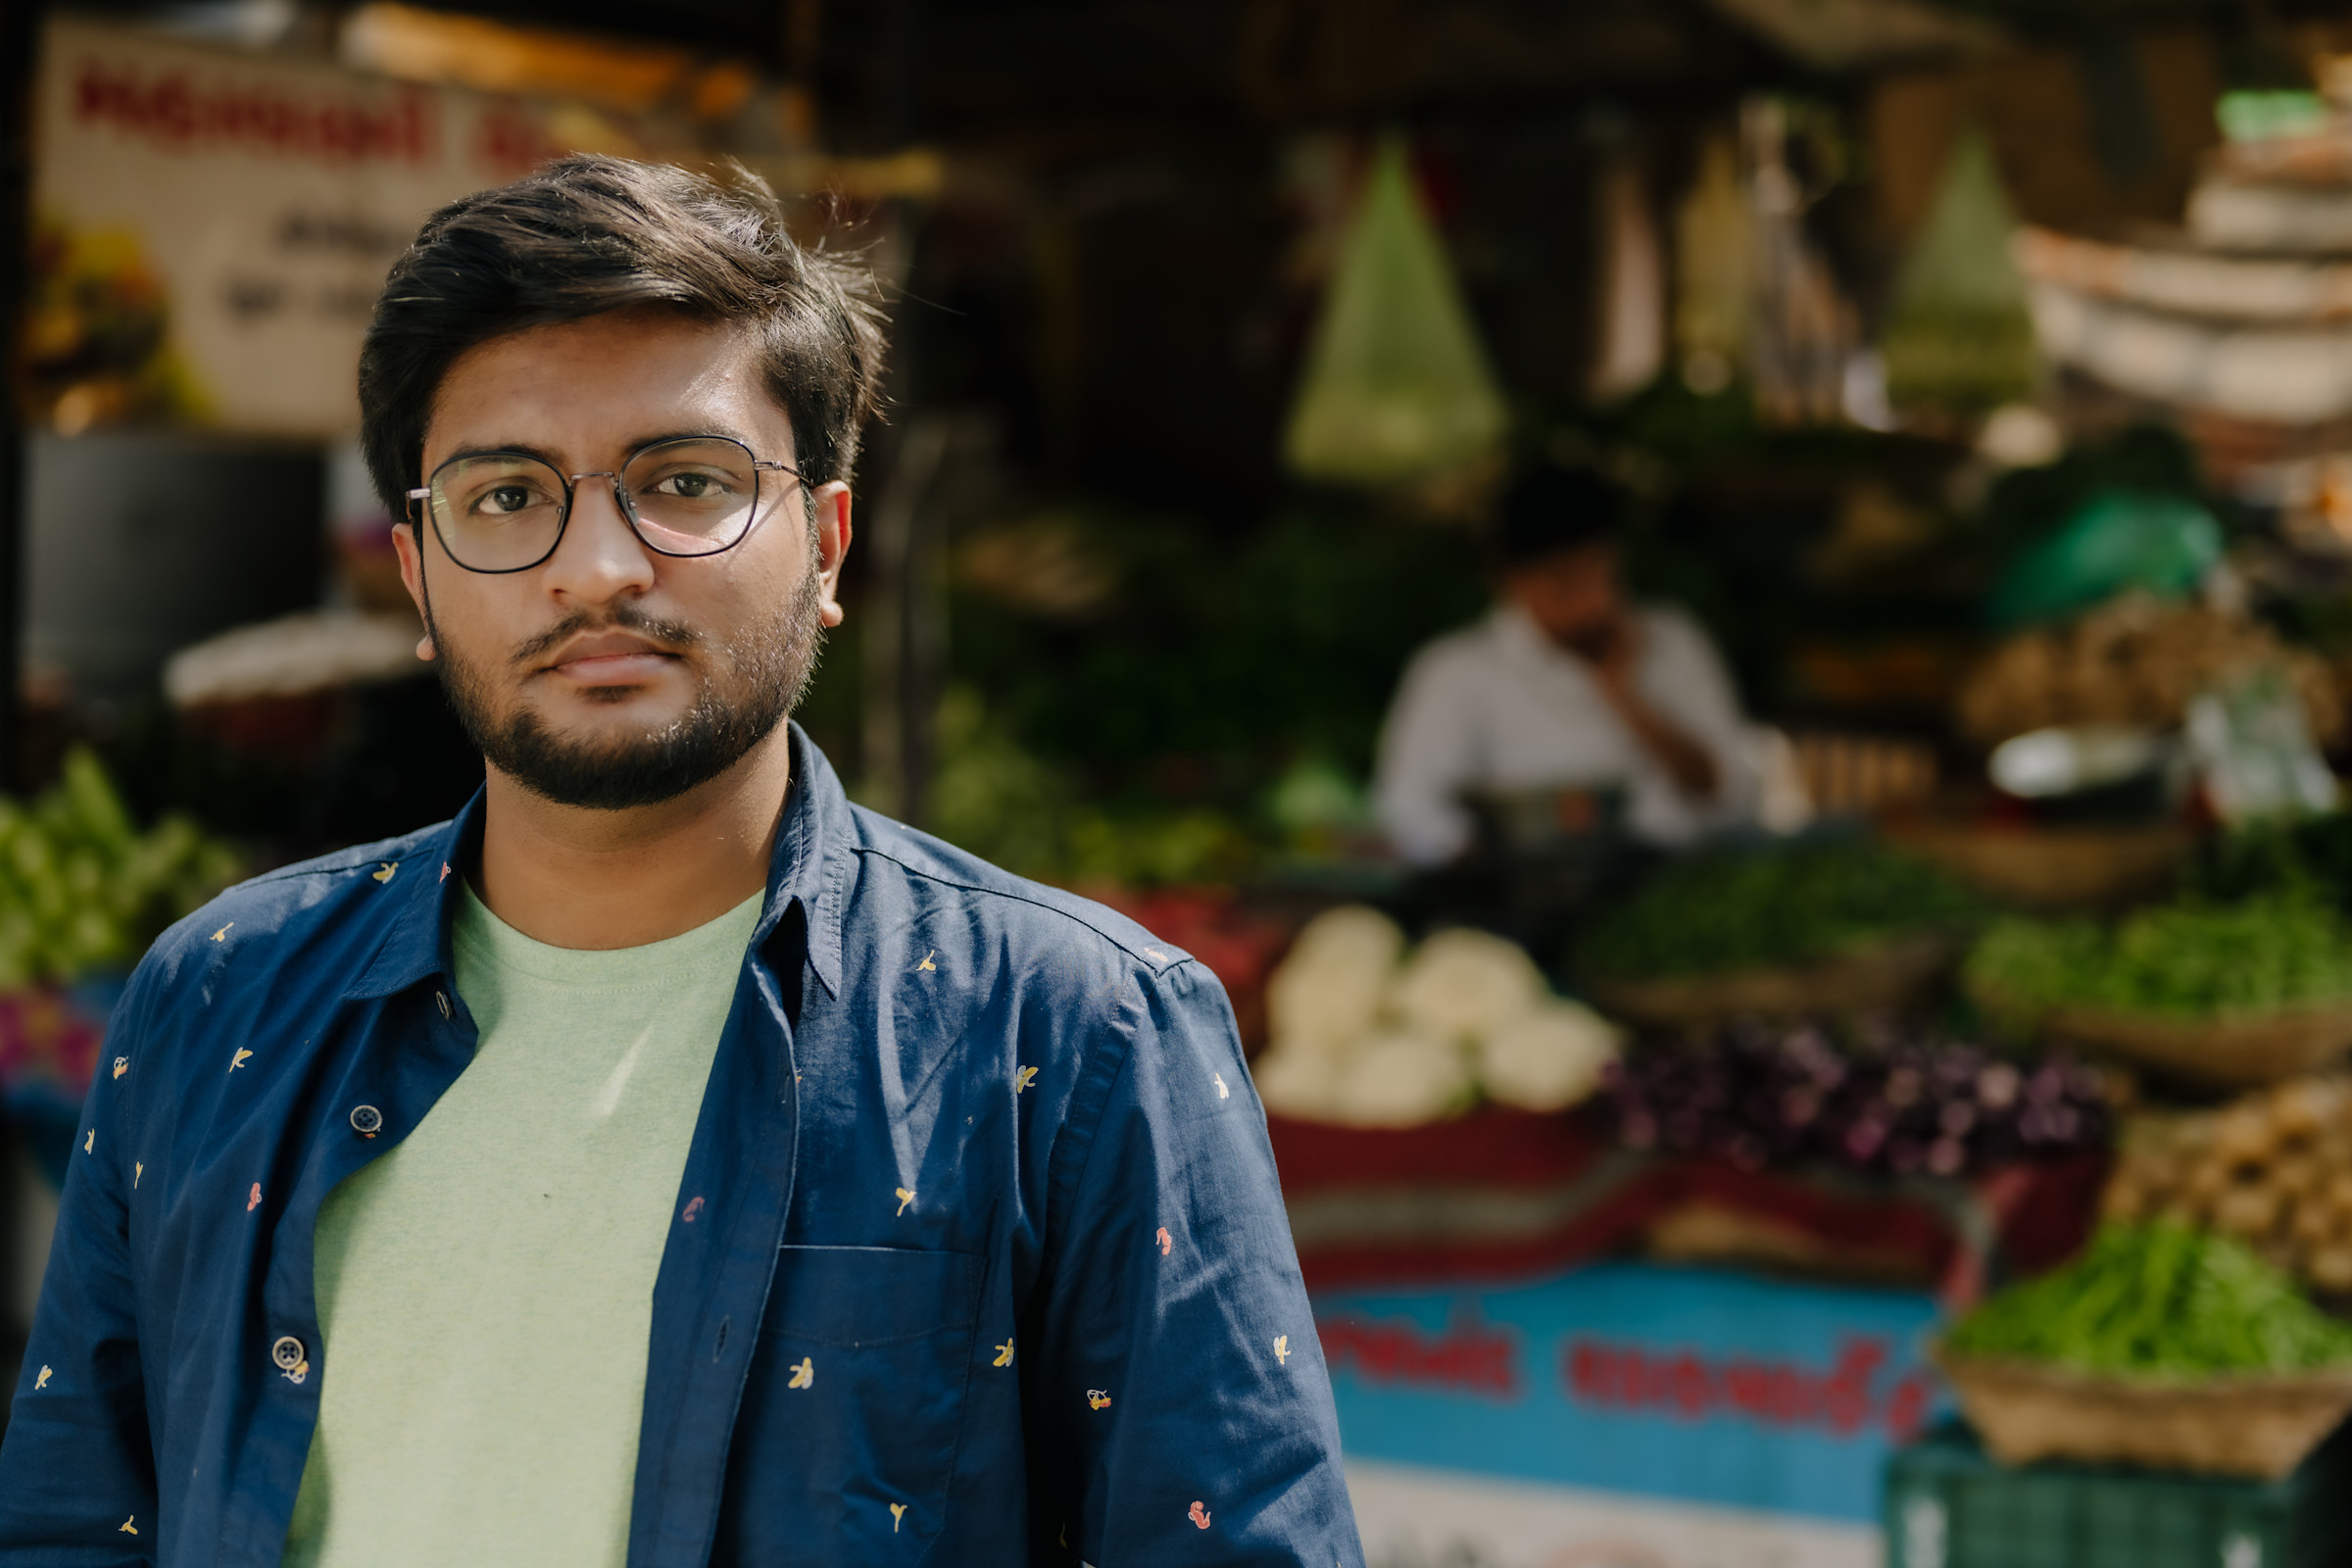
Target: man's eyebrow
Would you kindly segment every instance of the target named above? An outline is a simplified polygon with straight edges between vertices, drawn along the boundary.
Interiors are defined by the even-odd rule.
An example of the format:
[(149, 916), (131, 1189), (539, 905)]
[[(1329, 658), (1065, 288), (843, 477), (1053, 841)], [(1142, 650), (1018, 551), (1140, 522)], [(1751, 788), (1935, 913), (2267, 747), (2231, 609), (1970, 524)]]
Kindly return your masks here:
[[(757, 454), (758, 448), (754, 440), (745, 433), (721, 424), (712, 424), (645, 435), (628, 443), (624, 450), (631, 457), (650, 447), (673, 441), (720, 437), (732, 440)], [(442, 462), (507, 456), (522, 456), (532, 458), (566, 475), (570, 472), (553, 452), (528, 442), (500, 442), (464, 447), (452, 452)]]
[(535, 459), (562, 472), (564, 466), (551, 452), (531, 444), (519, 442), (508, 442), (464, 447), (453, 452), (441, 461), (443, 465), (462, 460), (495, 457), (519, 456)]
[(647, 435), (633, 441), (625, 449), (633, 455), (649, 447), (672, 441), (720, 437), (731, 440), (756, 453), (758, 449), (758, 443), (745, 432), (720, 424), (714, 424)]

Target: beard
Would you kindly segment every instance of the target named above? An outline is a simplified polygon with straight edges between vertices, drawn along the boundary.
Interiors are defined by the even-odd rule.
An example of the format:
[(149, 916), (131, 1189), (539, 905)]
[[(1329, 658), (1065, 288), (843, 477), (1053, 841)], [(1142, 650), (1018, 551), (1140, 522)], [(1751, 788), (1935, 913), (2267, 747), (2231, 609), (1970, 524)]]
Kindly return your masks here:
[[(538, 711), (499, 700), (499, 687), (485, 668), (458, 653), (435, 628), (428, 599), (425, 619), (437, 652), (442, 689), (469, 738), (486, 760), (528, 791), (559, 805), (615, 811), (666, 802), (719, 775), (768, 737), (800, 703), (813, 671), (822, 637), (819, 565), (812, 538), (808, 568), (786, 616), (712, 647), (703, 679), (685, 712), (666, 724), (629, 734), (589, 739), (568, 737), (552, 728)], [(685, 653), (710, 646), (704, 633), (685, 623), (661, 619), (622, 600), (600, 614), (575, 614), (521, 644), (509, 658), (510, 668), (526, 664), (580, 633), (621, 629), (649, 638), (665, 652)]]

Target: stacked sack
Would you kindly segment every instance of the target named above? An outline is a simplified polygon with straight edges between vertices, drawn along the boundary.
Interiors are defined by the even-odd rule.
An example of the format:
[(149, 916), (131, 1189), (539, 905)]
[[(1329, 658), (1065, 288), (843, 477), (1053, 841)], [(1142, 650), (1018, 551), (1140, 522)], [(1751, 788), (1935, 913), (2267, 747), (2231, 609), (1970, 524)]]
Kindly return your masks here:
[(1373, 908), (1351, 906), (1327, 911), (1306, 926), (1267, 985), (1270, 1048), (1252, 1066), (1255, 1083), (1268, 1110), (1291, 1117), (1367, 1127), (1410, 1127), (1461, 1113), (1483, 1099), (1528, 1110), (1558, 1111), (1591, 1096), (1619, 1050), (1619, 1031), (1586, 1006), (1551, 995), (1541, 971), (1522, 949), (1502, 938), (1470, 929), (1441, 930), (1410, 952), (1396, 924)]

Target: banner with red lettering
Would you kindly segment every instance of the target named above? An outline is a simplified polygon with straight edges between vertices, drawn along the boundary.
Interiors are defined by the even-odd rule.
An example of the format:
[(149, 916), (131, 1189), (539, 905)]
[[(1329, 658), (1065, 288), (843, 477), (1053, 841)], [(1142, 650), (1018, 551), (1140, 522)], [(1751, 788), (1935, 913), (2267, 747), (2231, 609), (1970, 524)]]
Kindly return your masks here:
[[(1929, 1293), (1811, 1285), (1715, 1269), (1607, 1262), (1520, 1288), (1317, 1295), (1317, 1328), (1338, 1402), (1344, 1446), (1371, 1560), (1529, 1564), (1620, 1560), (1573, 1553), (1598, 1538), (1647, 1543), (1630, 1561), (1669, 1565), (1748, 1561), (1723, 1544), (1742, 1540), (1762, 1552), (1753, 1561), (1868, 1562), (1874, 1558), (1881, 1473), (1891, 1450), (1917, 1433), (1941, 1403), (1940, 1385), (1922, 1357), (1923, 1338), (1939, 1317)], [(1518, 1523), (1498, 1537), (1494, 1521), (1506, 1514)]]
[(356, 426), (355, 369), (360, 340), (387, 269), (430, 211), (460, 195), (508, 180), (571, 146), (638, 151), (632, 128), (583, 110), (366, 76), (330, 65), (184, 42), (124, 26), (56, 17), (45, 30), (36, 111), (34, 287), (27, 340), (32, 414), (67, 433), (119, 422), (167, 422), (276, 435), (327, 438)]

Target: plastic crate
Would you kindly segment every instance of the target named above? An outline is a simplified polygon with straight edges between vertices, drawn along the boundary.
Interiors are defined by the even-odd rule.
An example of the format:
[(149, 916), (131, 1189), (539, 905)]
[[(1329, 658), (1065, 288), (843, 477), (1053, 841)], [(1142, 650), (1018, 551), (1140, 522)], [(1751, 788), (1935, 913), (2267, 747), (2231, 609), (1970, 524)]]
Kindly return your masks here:
[(2340, 1568), (2352, 1558), (2352, 1426), (2338, 1431), (2290, 1477), (2277, 1482), (2230, 1480), (2135, 1469), (2050, 1463), (2007, 1468), (1988, 1456), (1963, 1427), (1945, 1427), (1893, 1455), (1884, 1494), (1887, 1568)]

